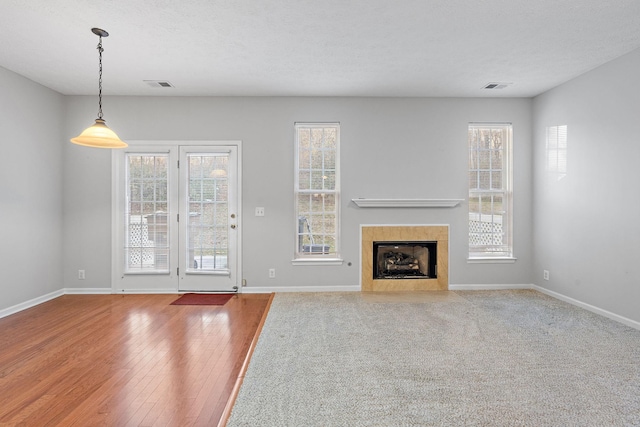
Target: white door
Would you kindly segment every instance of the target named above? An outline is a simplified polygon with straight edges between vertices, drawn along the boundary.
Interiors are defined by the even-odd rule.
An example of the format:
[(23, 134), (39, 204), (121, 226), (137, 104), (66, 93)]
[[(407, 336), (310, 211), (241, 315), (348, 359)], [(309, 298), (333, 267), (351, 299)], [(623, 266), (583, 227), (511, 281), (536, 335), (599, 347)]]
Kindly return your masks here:
[(237, 263), (238, 231), (237, 174), (237, 147), (230, 146), (206, 147), (184, 146), (180, 148), (180, 217), (179, 226), (180, 232), (179, 291), (205, 291), (238, 290)]
[(133, 143), (127, 148), (114, 154), (114, 250), (113, 287), (115, 291), (131, 292), (220, 291), (237, 291), (240, 285), (239, 210), (239, 142), (209, 143), (205, 145), (173, 145), (167, 144), (143, 145)]

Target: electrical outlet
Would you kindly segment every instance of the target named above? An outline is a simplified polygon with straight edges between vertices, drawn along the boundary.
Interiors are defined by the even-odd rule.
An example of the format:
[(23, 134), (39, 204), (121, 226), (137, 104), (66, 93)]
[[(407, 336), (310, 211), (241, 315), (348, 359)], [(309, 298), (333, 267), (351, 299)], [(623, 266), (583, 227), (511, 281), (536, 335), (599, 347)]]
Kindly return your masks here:
[(78, 270), (78, 279), (81, 280), (85, 280), (85, 270)]
[(543, 270), (543, 279), (547, 281), (549, 280), (550, 275), (548, 270)]
[(255, 216), (265, 216), (265, 208), (263, 207), (256, 207), (255, 210)]
[(270, 279), (271, 278), (275, 278), (276, 276), (276, 272), (275, 268), (270, 268), (268, 274)]

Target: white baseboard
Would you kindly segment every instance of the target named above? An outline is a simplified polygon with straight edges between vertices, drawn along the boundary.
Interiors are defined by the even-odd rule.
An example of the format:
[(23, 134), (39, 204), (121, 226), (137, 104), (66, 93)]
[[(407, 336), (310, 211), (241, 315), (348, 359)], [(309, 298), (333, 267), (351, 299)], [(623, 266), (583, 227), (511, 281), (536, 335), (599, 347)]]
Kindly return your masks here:
[(53, 299), (63, 295), (65, 291), (61, 290), (58, 290), (42, 296), (32, 299), (5, 309), (0, 310), (0, 318), (2, 318), (19, 312), (35, 306)]
[(109, 294), (176, 294), (185, 293), (185, 291), (180, 291), (176, 289), (138, 289), (118, 290), (114, 291), (109, 288)]
[[(361, 291), (361, 286), (301, 286), (297, 287), (243, 287), (241, 293), (261, 293), (284, 292), (357, 292)], [(521, 289), (532, 289), (532, 284), (504, 284), (500, 285), (480, 284), (473, 284), (453, 285), (449, 284), (449, 290), (453, 291), (458, 290), (498, 290)]]
[(290, 292), (358, 292), (361, 290), (361, 286), (297, 286), (295, 287), (244, 287), (241, 289), (241, 293), (266, 293), (283, 292), (281, 293)]
[(74, 295), (93, 294), (111, 294), (113, 293), (111, 288), (64, 288), (63, 291), (64, 294)]
[(533, 284), (468, 284), (462, 284), (458, 285), (454, 284), (449, 284), (449, 291), (478, 290), (511, 290), (518, 289), (516, 290), (527, 289), (533, 289)]
[(536, 285), (532, 285), (532, 289), (557, 299), (579, 307), (610, 319), (618, 322), (635, 329), (640, 330), (640, 322), (624, 317), (608, 311), (561, 294)]

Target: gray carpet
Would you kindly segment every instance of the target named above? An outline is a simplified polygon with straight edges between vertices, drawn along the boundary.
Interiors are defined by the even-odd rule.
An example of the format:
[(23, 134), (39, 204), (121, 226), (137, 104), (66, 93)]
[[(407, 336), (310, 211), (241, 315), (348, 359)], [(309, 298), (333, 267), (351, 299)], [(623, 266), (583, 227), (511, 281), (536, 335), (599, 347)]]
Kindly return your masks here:
[(416, 303), (402, 301), (369, 299), (359, 293), (304, 293), (276, 295), (227, 426), (611, 426), (640, 426), (640, 331), (634, 329), (536, 292), (526, 291), (455, 291)]

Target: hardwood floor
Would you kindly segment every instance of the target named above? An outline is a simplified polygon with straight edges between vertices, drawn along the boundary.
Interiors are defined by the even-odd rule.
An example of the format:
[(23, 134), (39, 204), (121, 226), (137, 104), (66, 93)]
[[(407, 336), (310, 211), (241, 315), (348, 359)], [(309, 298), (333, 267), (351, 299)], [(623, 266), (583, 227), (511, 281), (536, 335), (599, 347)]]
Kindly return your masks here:
[(222, 417), (252, 342), (271, 301), (270, 294), (243, 294), (235, 296), (223, 306), (170, 306), (176, 295), (66, 295), (0, 320), (0, 426), (153, 426), (216, 426)]

